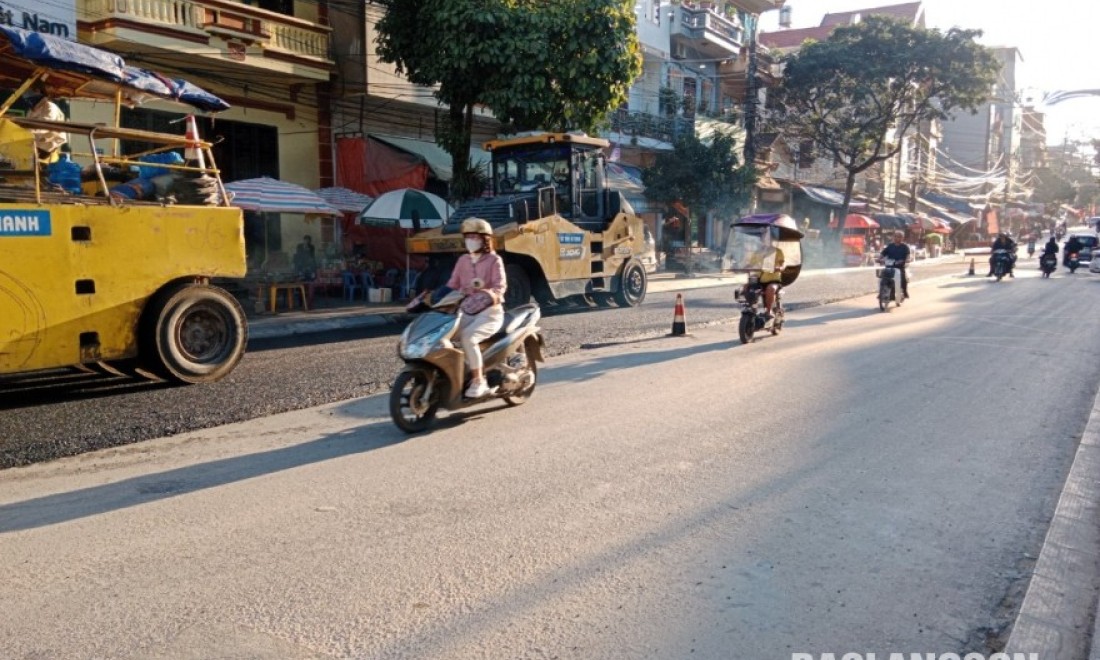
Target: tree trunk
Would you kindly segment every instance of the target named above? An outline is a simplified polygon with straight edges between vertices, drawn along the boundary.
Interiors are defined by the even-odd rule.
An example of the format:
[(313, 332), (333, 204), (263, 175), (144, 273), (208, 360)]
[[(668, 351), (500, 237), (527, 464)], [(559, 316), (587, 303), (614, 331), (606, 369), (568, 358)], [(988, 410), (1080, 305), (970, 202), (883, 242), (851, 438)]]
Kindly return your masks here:
[(455, 103), (449, 107), (445, 139), (443, 145), (451, 156), (453, 176), (451, 183), (451, 198), (458, 200), (466, 200), (481, 192), (472, 190), (476, 185), (476, 177), (469, 163), (472, 127), (473, 105), (469, 103)]

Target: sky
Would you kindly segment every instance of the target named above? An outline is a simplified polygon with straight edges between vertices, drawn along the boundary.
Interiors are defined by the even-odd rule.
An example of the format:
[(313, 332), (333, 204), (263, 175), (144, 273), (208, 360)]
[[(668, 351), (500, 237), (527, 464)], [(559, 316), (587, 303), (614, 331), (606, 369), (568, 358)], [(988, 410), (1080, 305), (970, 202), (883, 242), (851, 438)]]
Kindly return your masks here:
[[(1100, 0), (1046, 0), (1042, 2), (1024, 2), (1020, 0), (923, 0), (926, 26), (945, 30), (954, 26), (984, 31), (978, 42), (988, 46), (1015, 46), (1023, 57), (1018, 70), (1017, 88), (1024, 99), (1041, 100), (1045, 94), (1058, 90), (1096, 89), (1100, 91)], [(1064, 140), (1085, 140), (1100, 136), (1100, 95), (1064, 101), (1050, 106), (1037, 105), (1044, 112), (1048, 144), (1061, 145)], [(819, 25), (825, 13), (901, 4), (906, 0), (786, 0), (792, 11), (792, 29)], [(778, 31), (778, 12), (770, 11), (761, 18), (761, 31)]]

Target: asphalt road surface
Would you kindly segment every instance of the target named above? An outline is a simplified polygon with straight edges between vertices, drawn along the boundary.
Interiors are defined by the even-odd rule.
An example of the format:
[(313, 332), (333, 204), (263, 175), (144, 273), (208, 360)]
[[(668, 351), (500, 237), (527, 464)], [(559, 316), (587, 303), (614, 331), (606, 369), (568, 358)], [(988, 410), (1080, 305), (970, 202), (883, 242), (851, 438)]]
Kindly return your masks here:
[(789, 659), (792, 653), (959, 653), (997, 649), (1013, 617), (1098, 388), (1100, 279), (1023, 277), (1000, 283), (962, 277), (916, 287), (909, 305), (880, 314), (870, 297), (794, 312), (782, 335), (735, 346), (728, 325), (697, 328), (692, 338), (658, 338), (574, 352), (549, 362), (535, 396), (525, 407), (478, 410), (448, 418), (431, 434), (407, 437), (391, 426), (382, 396), (361, 398), (6, 471), (0, 481), (1, 638), (11, 657), (122, 658), (680, 658)]
[[(264, 416), (364, 396), (387, 390), (401, 365), (395, 354), (396, 336), (404, 327), (396, 325), (387, 328), (326, 333), (251, 343), (243, 361), (230, 377), (216, 384), (194, 387), (174, 387), (159, 383), (68, 372), (14, 381), (0, 381), (0, 469)], [(640, 309), (548, 310), (543, 324), (551, 357), (630, 337), (665, 334), (671, 328), (674, 293), (652, 294)], [(806, 274), (786, 292), (788, 303), (797, 306), (840, 300), (872, 290), (876, 283), (872, 271), (861, 269), (836, 275)], [(736, 315), (732, 285), (686, 291), (689, 327), (728, 322)], [(917, 279), (965, 272), (962, 261), (917, 266)]]

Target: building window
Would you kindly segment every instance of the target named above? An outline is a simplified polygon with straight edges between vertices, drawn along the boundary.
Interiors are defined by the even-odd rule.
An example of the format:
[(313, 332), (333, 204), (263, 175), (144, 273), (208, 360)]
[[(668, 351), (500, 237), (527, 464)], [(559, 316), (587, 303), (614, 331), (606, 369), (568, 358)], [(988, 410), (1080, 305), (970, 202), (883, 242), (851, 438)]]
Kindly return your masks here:
[(651, 0), (651, 7), (650, 18), (653, 23), (657, 25), (661, 25), (661, 4), (662, 0)]

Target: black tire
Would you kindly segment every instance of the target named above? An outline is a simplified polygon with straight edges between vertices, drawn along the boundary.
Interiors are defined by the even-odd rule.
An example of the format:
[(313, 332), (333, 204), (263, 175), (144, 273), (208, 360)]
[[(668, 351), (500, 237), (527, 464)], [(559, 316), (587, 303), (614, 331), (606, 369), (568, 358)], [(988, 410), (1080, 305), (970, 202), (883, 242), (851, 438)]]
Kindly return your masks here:
[(231, 372), (243, 357), (247, 343), (248, 332), (244, 312), (236, 299), (223, 289), (205, 284), (190, 284), (169, 290), (154, 298), (148, 317), (149, 321), (142, 334), (143, 365), (156, 376), (171, 381), (190, 384), (207, 383), (219, 380)]
[(631, 260), (624, 266), (619, 288), (615, 293), (615, 299), (621, 307), (628, 308), (641, 305), (645, 298), (647, 290), (647, 276), (645, 270), (639, 262)]
[(742, 344), (746, 344), (752, 341), (755, 331), (755, 319), (754, 315), (742, 313), (738, 326), (739, 338)]
[(507, 264), (505, 270), (507, 285), (504, 303), (505, 309), (511, 309), (529, 303), (531, 298), (531, 282), (529, 276), (522, 266), (515, 264)]
[(432, 379), (433, 373), (428, 367), (411, 367), (399, 373), (391, 389), (389, 404), (389, 409), (393, 422), (398, 428), (407, 433), (416, 433), (429, 429), (434, 423), (441, 401), (442, 392), (437, 388), (433, 390), (430, 400), (424, 402), (421, 397)]
[(884, 312), (888, 311), (888, 308), (890, 296), (890, 290), (889, 285), (885, 282), (880, 283), (880, 288), (878, 297), (879, 309)]
[(537, 363), (535, 359), (535, 351), (529, 347), (525, 347), (528, 366), (534, 378), (533, 384), (518, 394), (506, 396), (502, 397), (507, 405), (513, 407), (521, 405), (527, 402), (533, 394), (538, 382), (538, 370)]

